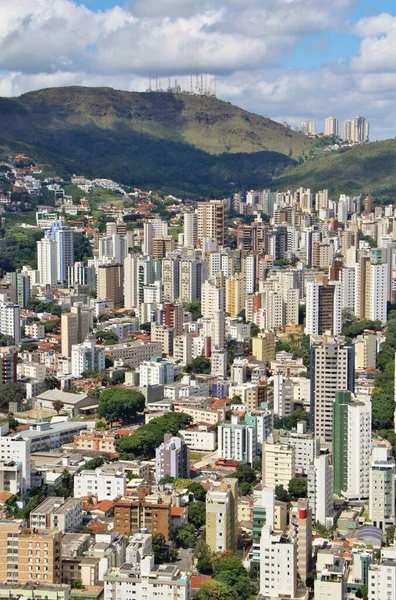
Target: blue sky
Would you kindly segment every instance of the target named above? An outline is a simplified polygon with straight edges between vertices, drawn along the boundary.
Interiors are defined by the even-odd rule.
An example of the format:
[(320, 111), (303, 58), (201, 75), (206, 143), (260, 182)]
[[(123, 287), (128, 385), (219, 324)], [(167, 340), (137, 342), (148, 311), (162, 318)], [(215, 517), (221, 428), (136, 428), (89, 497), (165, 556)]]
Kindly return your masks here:
[(313, 118), (317, 131), (322, 131), (326, 116), (337, 116), (340, 121), (360, 114), (370, 119), (372, 139), (396, 137), (396, 1), (391, 0), (126, 0), (0, 0), (0, 95), (9, 96), (44, 87), (71, 85), (110, 86), (120, 89), (143, 91), (148, 87), (149, 72), (161, 74), (163, 83), (176, 78), (184, 90), (190, 87), (190, 74), (198, 69), (216, 77), (218, 96), (249, 110), (297, 125), (306, 118)]

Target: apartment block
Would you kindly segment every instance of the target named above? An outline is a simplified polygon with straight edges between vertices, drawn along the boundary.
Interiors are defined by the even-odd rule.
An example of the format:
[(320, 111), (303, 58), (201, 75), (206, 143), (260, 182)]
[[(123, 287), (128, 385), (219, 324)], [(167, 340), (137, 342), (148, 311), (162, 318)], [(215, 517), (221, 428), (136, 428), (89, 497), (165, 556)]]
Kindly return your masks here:
[(216, 482), (208, 492), (206, 496), (206, 542), (211, 552), (221, 552), (230, 551), (235, 552), (237, 543), (237, 512), (238, 490), (238, 483), (237, 479), (231, 478), (225, 478), (220, 482)]
[(82, 525), (82, 503), (80, 498), (69, 498), (66, 500), (62, 497), (49, 497), (30, 513), (30, 528), (37, 531), (52, 529), (57, 531), (64, 532), (78, 526)]
[(162, 495), (157, 493), (150, 494), (148, 489), (147, 493), (142, 492), (139, 497), (122, 497), (116, 500), (114, 504), (114, 532), (126, 535), (137, 533), (142, 529), (146, 529), (150, 533), (162, 533), (167, 541), (170, 537), (171, 527), (171, 497)]

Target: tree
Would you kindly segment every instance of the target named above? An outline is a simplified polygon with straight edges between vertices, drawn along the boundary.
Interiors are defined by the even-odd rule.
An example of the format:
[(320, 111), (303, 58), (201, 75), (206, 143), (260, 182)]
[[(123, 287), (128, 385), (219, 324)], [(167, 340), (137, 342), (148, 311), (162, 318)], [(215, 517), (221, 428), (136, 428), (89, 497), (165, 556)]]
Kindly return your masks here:
[(193, 524), (188, 524), (178, 529), (175, 536), (175, 540), (178, 546), (184, 548), (193, 548), (195, 544), (196, 538), (195, 533), (196, 529)]
[(168, 554), (167, 549), (165, 545), (166, 540), (163, 534), (159, 532), (155, 532), (152, 536), (152, 548), (156, 564), (162, 564), (166, 559)]
[(197, 357), (193, 359), (191, 363), (187, 365), (186, 369), (185, 369), (187, 373), (206, 374), (210, 374), (210, 361), (206, 357)]
[(112, 373), (112, 374), (110, 382), (113, 385), (119, 385), (124, 383), (125, 381), (125, 372), (123, 371), (116, 371)]
[(47, 390), (60, 389), (60, 383), (56, 377), (49, 375), (45, 377), (45, 382), (46, 388)]
[(103, 465), (105, 461), (103, 457), (96, 457), (87, 462), (83, 465), (84, 470), (94, 470), (99, 467)]
[(250, 323), (250, 327), (251, 337), (257, 337), (258, 333), (260, 332), (260, 328), (254, 323)]
[(52, 403), (54, 410), (57, 412), (58, 416), (61, 411), (62, 411), (64, 407), (64, 402), (63, 404), (62, 400), (56, 399), (58, 400), (54, 400)]
[(164, 476), (159, 482), (161, 484), (172, 484), (175, 480), (175, 478), (169, 475)]
[(188, 303), (185, 305), (186, 311), (191, 313), (193, 321), (195, 321), (202, 317), (201, 308), (201, 303), (197, 301), (193, 301), (193, 302)]
[(256, 472), (254, 469), (247, 465), (243, 464), (239, 465), (233, 476), (237, 478), (239, 483), (245, 482), (250, 483), (252, 483), (256, 481)]
[(209, 581), (202, 584), (199, 589), (196, 596), (197, 600), (238, 600), (238, 597), (235, 591), (229, 586), (222, 583), (218, 581), (212, 580), (214, 581)]
[(279, 485), (275, 486), (275, 496), (276, 500), (283, 502), (289, 502), (290, 499), (287, 491), (284, 487), (283, 485)]
[(143, 411), (145, 406), (145, 399), (142, 393), (130, 389), (110, 388), (101, 393), (99, 401), (98, 415), (111, 423), (118, 421), (125, 423), (133, 422), (136, 418), (137, 414)]
[(188, 521), (194, 525), (197, 530), (205, 523), (206, 519), (206, 509), (205, 502), (197, 501), (191, 503), (188, 507)]
[(288, 490), (290, 496), (292, 500), (296, 500), (300, 498), (307, 498), (307, 479), (300, 477), (294, 477), (289, 481)]
[(13, 383), (8, 383), (0, 385), (0, 409), (7, 410), (10, 402), (14, 402), (18, 403), (18, 404), (24, 400), (24, 394), (21, 388), (17, 384)]
[(245, 482), (243, 482), (239, 485), (238, 490), (238, 495), (241, 496), (247, 496), (251, 494), (252, 493), (253, 487), (251, 483)]
[(140, 330), (145, 332), (149, 334), (151, 333), (151, 322), (147, 322), (140, 325)]
[(199, 572), (200, 573), (206, 575), (212, 575), (213, 573), (213, 569), (211, 561), (207, 558), (203, 558), (197, 561), (196, 567)]

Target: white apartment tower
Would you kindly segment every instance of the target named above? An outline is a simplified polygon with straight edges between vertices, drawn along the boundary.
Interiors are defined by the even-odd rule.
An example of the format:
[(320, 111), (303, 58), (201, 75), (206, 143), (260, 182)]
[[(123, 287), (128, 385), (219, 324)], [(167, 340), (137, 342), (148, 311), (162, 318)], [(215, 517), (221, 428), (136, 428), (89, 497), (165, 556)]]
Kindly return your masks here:
[(325, 135), (328, 136), (338, 136), (338, 130), (339, 128), (338, 123), (338, 119), (333, 117), (329, 117), (325, 119)]
[(309, 505), (312, 510), (312, 514), (313, 522), (318, 522), (327, 527), (331, 521), (333, 513), (333, 468), (330, 464), (330, 455), (327, 453), (322, 453), (314, 459), (309, 468), (308, 473), (308, 493)]
[(347, 477), (348, 485), (347, 495), (352, 498), (360, 500), (369, 497), (370, 462), (371, 442), (371, 402), (369, 397), (367, 401), (356, 400), (348, 405), (348, 473)]
[(385, 532), (388, 527), (395, 524), (395, 502), (396, 464), (389, 447), (383, 446), (374, 446), (372, 450), (370, 462), (369, 499), (369, 516), (373, 525), (380, 528)]
[(297, 589), (297, 554), (296, 541), (284, 536), (283, 532), (273, 531), (269, 525), (264, 525), (262, 531), (260, 543), (260, 596), (273, 599), (278, 598), (295, 598)]
[(190, 248), (197, 249), (198, 239), (198, 216), (196, 212), (185, 212), (184, 215), (184, 246)]
[(57, 243), (49, 236), (51, 235), (47, 231), (45, 237), (37, 242), (37, 253), (38, 269), (40, 277), (40, 284), (54, 286), (57, 282)]
[(6, 297), (0, 295), (0, 333), (4, 335), (9, 336), (13, 338), (15, 344), (19, 343), (21, 339), (20, 310), (19, 305), (4, 301), (1, 299)]

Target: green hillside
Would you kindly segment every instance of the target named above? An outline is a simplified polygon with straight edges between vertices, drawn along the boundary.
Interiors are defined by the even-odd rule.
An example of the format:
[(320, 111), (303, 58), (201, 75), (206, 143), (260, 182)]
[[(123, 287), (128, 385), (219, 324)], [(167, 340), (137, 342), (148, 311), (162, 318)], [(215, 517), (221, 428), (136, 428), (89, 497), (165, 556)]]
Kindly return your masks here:
[(344, 192), (349, 194), (372, 193), (381, 198), (396, 194), (396, 139), (387, 140), (354, 147), (350, 149), (318, 158), (287, 169), (285, 173), (274, 179), (272, 186), (280, 189), (300, 186), (309, 187), (316, 190), (326, 188), (335, 193)]
[(227, 193), (235, 187), (264, 186), (276, 175), (294, 164), (299, 157), (309, 153), (311, 142), (302, 136), (265, 117), (252, 114), (215, 98), (185, 94), (124, 92), (106, 88), (70, 87), (47, 89), (22, 95), (18, 98), (0, 98), (0, 150), (15, 149), (26, 152), (38, 161), (47, 161), (68, 172), (81, 172), (89, 176), (100, 176), (112, 178), (128, 184), (201, 195)]

